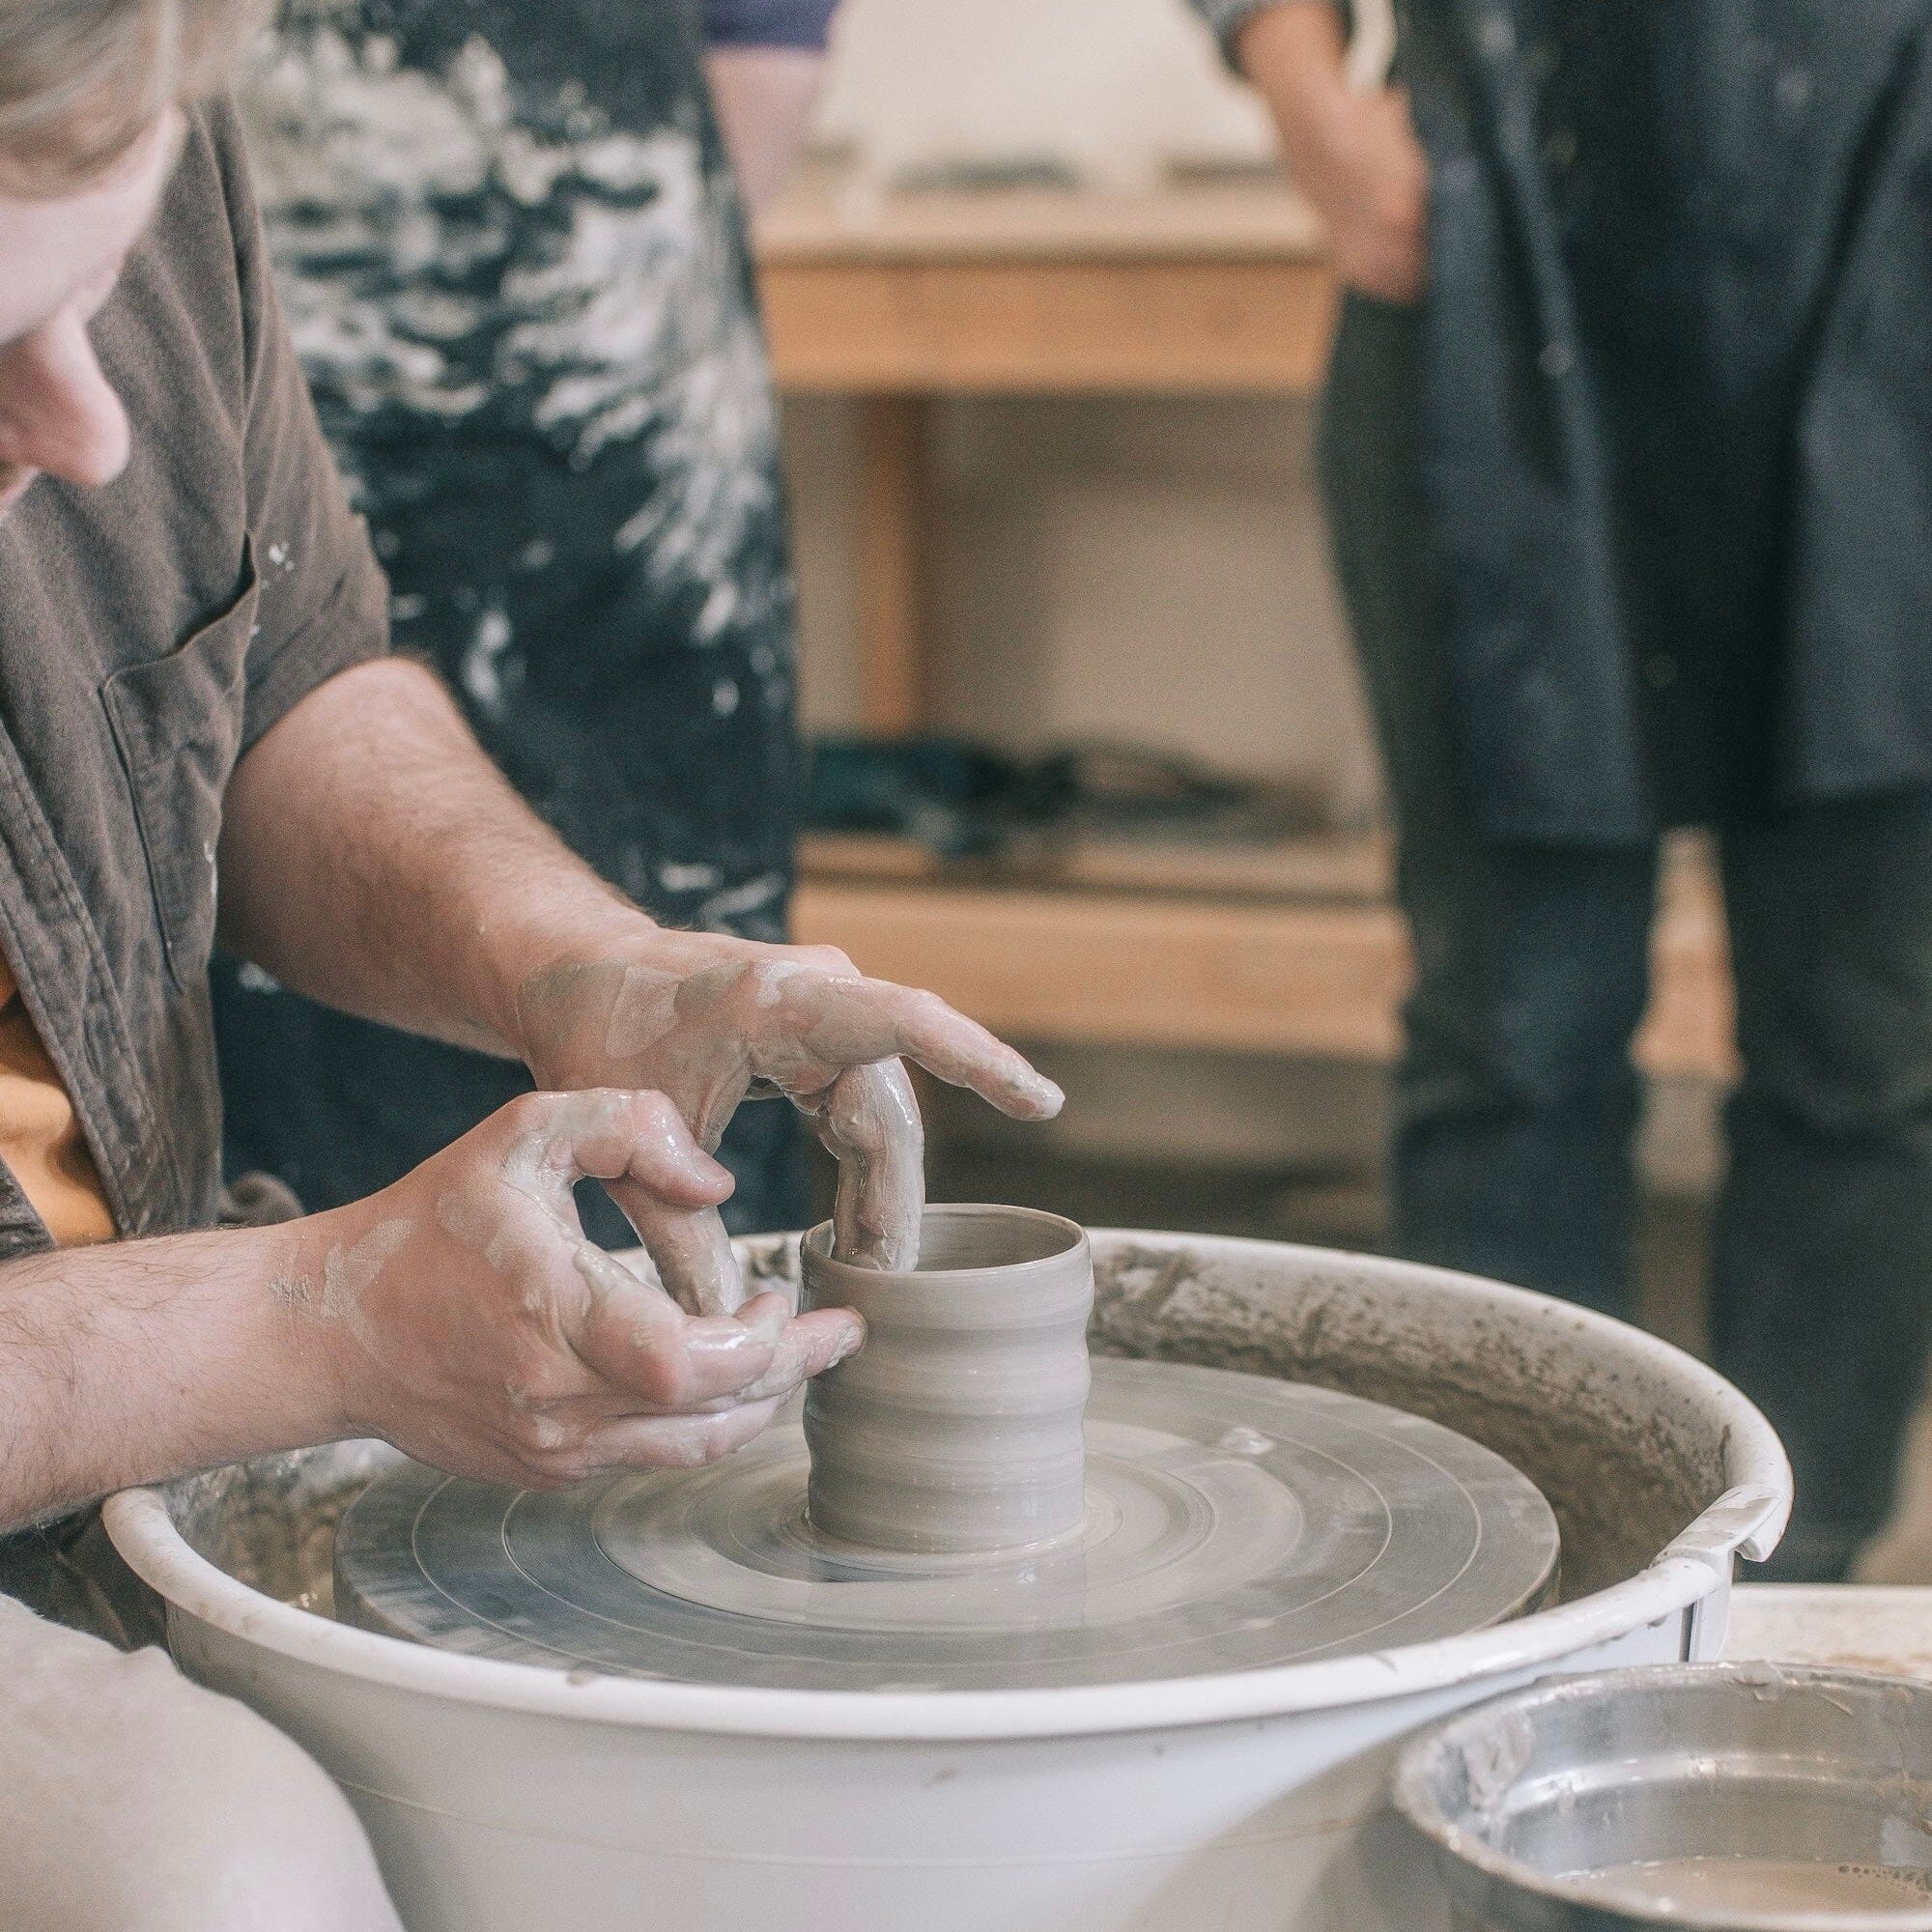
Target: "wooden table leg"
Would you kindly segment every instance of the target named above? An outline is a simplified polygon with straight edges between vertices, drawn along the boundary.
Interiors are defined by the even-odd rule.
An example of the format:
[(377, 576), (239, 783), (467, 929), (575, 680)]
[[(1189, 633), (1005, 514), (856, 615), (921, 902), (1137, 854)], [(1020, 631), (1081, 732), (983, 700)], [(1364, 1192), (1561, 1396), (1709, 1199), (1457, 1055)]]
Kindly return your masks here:
[(914, 394), (887, 394), (860, 398), (858, 525), (854, 542), (856, 645), (860, 722), (866, 731), (885, 735), (912, 734), (926, 726), (929, 696), (923, 647), (924, 594), (922, 546), (926, 496), (924, 402)]

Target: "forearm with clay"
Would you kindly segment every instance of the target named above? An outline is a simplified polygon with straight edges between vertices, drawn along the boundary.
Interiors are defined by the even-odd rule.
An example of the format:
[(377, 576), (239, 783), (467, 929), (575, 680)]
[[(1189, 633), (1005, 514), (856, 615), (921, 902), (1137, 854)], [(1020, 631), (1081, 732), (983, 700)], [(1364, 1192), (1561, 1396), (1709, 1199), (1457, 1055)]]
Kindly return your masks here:
[[(491, 766), (443, 691), (418, 667), (391, 660), (360, 667), (322, 686), (262, 738), (232, 779), (221, 853), (223, 943), (303, 993), (379, 1019), (525, 1060), (542, 1088), (652, 1090), (668, 1094), (707, 1151), (746, 1097), (781, 1094), (807, 1114), (841, 1165), (837, 1218), (840, 1253), (864, 1265), (906, 1266), (915, 1253), (923, 1188), (923, 1138), (903, 1057), (1022, 1120), (1051, 1117), (1062, 1095), (1019, 1055), (932, 995), (864, 978), (840, 952), (664, 930), (595, 876), (540, 823)], [(745, 1290), (717, 1218), (667, 1224), (655, 1199), (620, 1178), (610, 1185), (685, 1307), (719, 1313), (736, 1307)]]
[(733, 1315), (692, 1316), (582, 1236), (571, 1197), (580, 1179), (623, 1179), (657, 1202), (659, 1226), (708, 1217), (729, 1190), (730, 1176), (699, 1149), (662, 1094), (601, 1093), (526, 1095), (387, 1189), (339, 1209), (266, 1229), (229, 1230), (52, 1253), (0, 1265), (0, 1414), (8, 1419), (0, 1474), (0, 1528), (47, 1518), (117, 1488), (347, 1436), (374, 1435), (456, 1474), (553, 1489), (611, 1468), (701, 1463), (755, 1435), (792, 1388), (859, 1347), (864, 1323), (843, 1309), (791, 1317), (782, 1296), (763, 1293)]

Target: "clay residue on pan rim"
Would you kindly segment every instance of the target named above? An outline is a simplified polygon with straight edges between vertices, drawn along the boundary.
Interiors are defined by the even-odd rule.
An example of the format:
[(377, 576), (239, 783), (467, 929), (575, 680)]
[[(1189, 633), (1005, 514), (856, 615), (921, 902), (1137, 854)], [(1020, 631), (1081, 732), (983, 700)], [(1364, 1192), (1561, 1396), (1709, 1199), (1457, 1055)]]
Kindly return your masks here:
[[(1354, 1269), (1346, 1254), (1325, 1259), (1290, 1296), (1242, 1279), (1239, 1264), (1168, 1248), (1107, 1244), (1096, 1251), (1095, 1352), (1195, 1362), (1313, 1382), (1417, 1413), (1464, 1434), (1513, 1463), (1543, 1490), (1558, 1519), (1564, 1545), (1564, 1596), (1574, 1600), (1630, 1577), (1691, 1521), (1722, 1485), (1722, 1471), (1662, 1386), (1634, 1401), (1615, 1371), (1600, 1376), (1574, 1353), (1540, 1355), (1523, 1337), (1480, 1315), (1468, 1319), (1454, 1341), (1417, 1315), (1399, 1319), (1386, 1280)], [(1553, 1306), (1548, 1333), (1578, 1318)]]

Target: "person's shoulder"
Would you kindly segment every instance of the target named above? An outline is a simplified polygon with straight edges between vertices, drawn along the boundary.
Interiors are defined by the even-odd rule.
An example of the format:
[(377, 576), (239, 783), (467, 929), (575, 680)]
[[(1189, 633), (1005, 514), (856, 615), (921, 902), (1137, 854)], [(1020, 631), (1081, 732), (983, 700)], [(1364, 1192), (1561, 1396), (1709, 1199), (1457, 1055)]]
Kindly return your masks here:
[(231, 100), (218, 97), (187, 108), (182, 150), (148, 235), (128, 258), (115, 306), (142, 333), (173, 342), (176, 355), (192, 343), (227, 407), (240, 411), (252, 379), (265, 276), (260, 260), (259, 222), (249, 180), (241, 120)]
[(184, 250), (202, 257), (218, 250), (235, 259), (253, 225), (255, 213), (248, 179), (242, 125), (233, 101), (217, 96), (187, 108), (182, 151), (157, 212), (153, 240), (160, 251), (171, 255)]

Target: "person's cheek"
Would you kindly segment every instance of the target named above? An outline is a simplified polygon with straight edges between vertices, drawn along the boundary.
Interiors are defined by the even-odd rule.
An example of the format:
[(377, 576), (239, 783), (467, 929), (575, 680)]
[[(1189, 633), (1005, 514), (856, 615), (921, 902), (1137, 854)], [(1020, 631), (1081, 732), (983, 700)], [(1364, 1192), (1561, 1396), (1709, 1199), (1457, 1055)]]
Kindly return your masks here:
[(81, 488), (98, 488), (118, 476), (129, 458), (130, 435), (126, 412), (99, 362), (87, 331), (85, 308), (75, 300), (30, 333), (0, 349), (0, 508), (21, 492), (34, 473), (46, 472)]

